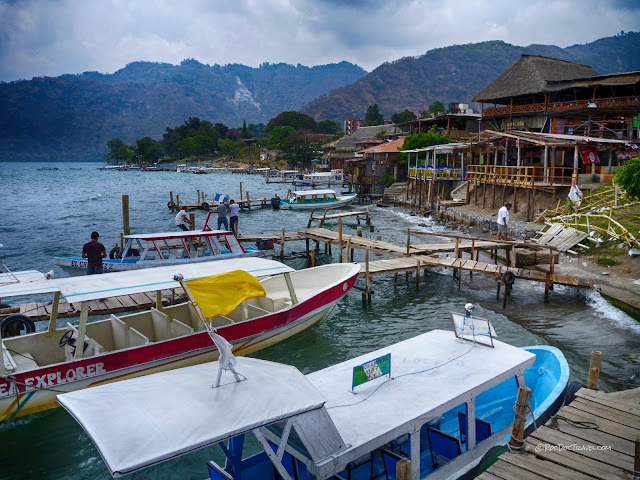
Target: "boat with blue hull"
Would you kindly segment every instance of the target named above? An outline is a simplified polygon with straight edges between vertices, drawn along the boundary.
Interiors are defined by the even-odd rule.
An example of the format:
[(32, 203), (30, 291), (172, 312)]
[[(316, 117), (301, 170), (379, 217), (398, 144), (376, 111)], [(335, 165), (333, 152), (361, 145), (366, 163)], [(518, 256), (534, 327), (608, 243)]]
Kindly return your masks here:
[(327, 189), (319, 190), (297, 191), (291, 192), (287, 199), (281, 201), (280, 208), (283, 209), (328, 209), (339, 208), (348, 205), (356, 199), (357, 193), (350, 193), (339, 195), (333, 190)]
[[(378, 478), (396, 479), (396, 464), (404, 458), (411, 460), (411, 479), (457, 478), (470, 472), (490, 449), (509, 440), (514, 418), (513, 408), (519, 385), (531, 388), (530, 406), (533, 417), (527, 418), (527, 426), (539, 421), (560, 405), (569, 376), (567, 360), (557, 348), (546, 346), (517, 348), (496, 340), (493, 329), (472, 318), (472, 333), (460, 332), (454, 317), (456, 335), (449, 331), (435, 330), (304, 376), (295, 367), (240, 357), (235, 365), (241, 381), (225, 374), (221, 384), (212, 386), (216, 375), (215, 363), (182, 369), (59, 396), (58, 400), (89, 433), (114, 477), (127, 474), (209, 445), (218, 444), (227, 459), (223, 466), (211, 460), (208, 465), (211, 480), (272, 479), (333, 479), (370, 480)], [(243, 455), (246, 433), (252, 433), (262, 449), (261, 453)], [(159, 393), (170, 385), (175, 395), (165, 401)], [(111, 413), (99, 405), (119, 404), (119, 408)], [(139, 405), (145, 405), (145, 417), (139, 417)]]
[[(232, 231), (222, 230), (210, 230), (205, 223), (203, 230), (124, 235), (124, 248), (121, 250), (116, 247), (111, 249), (107, 258), (103, 259), (103, 266), (104, 272), (126, 271), (144, 268), (224, 259), (243, 256), (272, 258), (273, 248), (263, 249), (253, 246), (242, 246)], [(71, 269), (86, 269), (88, 259), (79, 257), (54, 257), (54, 263), (59, 266)]]

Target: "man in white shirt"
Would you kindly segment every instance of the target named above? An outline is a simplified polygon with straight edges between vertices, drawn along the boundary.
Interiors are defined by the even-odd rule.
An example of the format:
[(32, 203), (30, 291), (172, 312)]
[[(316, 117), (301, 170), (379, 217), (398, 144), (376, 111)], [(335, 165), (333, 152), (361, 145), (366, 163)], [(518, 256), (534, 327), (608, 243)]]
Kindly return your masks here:
[(511, 203), (507, 203), (499, 209), (497, 222), (498, 226), (498, 233), (496, 237), (496, 241), (502, 239), (506, 241), (509, 241), (508, 235), (507, 235), (509, 219), (509, 211), (512, 205)]
[(176, 226), (183, 230), (184, 231), (188, 231), (188, 227), (185, 225), (191, 223), (187, 216), (187, 208), (188, 207), (184, 206), (182, 208), (176, 216), (175, 219)]
[(230, 217), (230, 229), (236, 236), (238, 232), (237, 230), (238, 222), (239, 206), (232, 198), (229, 205)]

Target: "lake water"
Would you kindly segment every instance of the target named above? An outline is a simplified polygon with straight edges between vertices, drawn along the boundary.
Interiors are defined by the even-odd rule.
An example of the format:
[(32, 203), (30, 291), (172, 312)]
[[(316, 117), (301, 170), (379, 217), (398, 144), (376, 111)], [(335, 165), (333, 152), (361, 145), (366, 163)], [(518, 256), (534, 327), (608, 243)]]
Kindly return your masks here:
[[(605, 391), (640, 387), (640, 323), (610, 305), (595, 292), (586, 292), (566, 287), (557, 287), (551, 292), (549, 305), (543, 303), (544, 285), (517, 280), (506, 310), (495, 299), (495, 281), (489, 276), (464, 277), (461, 291), (449, 271), (431, 271), (421, 278), (420, 290), (416, 293), (413, 274), (406, 283), (404, 275), (374, 278), (373, 305), (363, 310), (360, 291), (353, 290), (338, 305), (327, 319), (306, 332), (253, 355), (259, 358), (292, 364), (307, 373), (435, 328), (450, 329), (450, 311), (460, 312), (467, 301), (477, 305), (476, 314), (491, 320), (501, 340), (517, 346), (547, 344), (560, 348), (568, 359), (573, 379), (586, 382), (590, 352), (595, 349), (603, 352), (601, 386)], [(122, 230), (122, 194), (130, 195), (130, 223), (133, 234), (175, 230), (174, 215), (167, 207), (170, 191), (179, 194), (182, 202), (196, 202), (196, 189), (204, 191), (209, 200), (218, 192), (238, 199), (240, 181), (253, 198), (270, 198), (277, 192), (283, 198), (291, 185), (267, 184), (259, 176), (224, 173), (197, 175), (168, 172), (133, 172), (99, 171), (96, 164), (58, 163), (58, 171), (37, 171), (46, 164), (1, 163), (0, 184), (4, 196), (5, 210), (0, 221), (0, 257), (12, 270), (35, 269), (46, 271), (52, 269), (61, 277), (69, 274), (53, 265), (52, 257), (78, 255), (93, 229), (101, 233), (100, 239), (108, 249), (116, 243)], [(98, 452), (79, 426), (61, 408), (0, 424), (0, 479), (36, 478), (51, 479), (111, 479)], [(381, 235), (383, 240), (405, 245), (407, 229), (424, 223), (431, 232), (441, 230), (428, 219), (410, 215), (407, 209), (372, 207), (370, 212), (376, 232), (363, 231), (366, 237)], [(240, 212), (240, 233), (291, 231), (306, 228), (309, 212), (257, 209)], [(206, 461), (217, 455), (212, 447), (133, 475), (131, 479), (202, 479), (206, 477)], [(356, 219), (347, 218), (344, 223), (345, 234), (356, 233)], [(286, 253), (304, 251), (304, 242), (286, 244)], [(304, 268), (304, 258), (286, 259), (293, 268)], [(196, 216), (197, 227), (202, 226), (207, 213), (197, 210)], [(336, 261), (338, 248), (334, 248), (334, 259), (319, 255), (320, 264)], [(119, 405), (105, 405), (105, 410), (117, 411)], [(356, 251), (356, 261), (363, 261), (365, 254)], [(432, 237), (424, 237), (424, 243), (443, 240)]]

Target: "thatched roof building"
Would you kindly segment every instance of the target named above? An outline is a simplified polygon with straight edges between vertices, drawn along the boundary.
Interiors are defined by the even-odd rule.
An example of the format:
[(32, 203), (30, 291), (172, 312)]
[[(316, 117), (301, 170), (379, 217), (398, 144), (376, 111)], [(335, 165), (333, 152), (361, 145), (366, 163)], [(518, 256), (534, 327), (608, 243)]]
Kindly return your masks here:
[(587, 77), (592, 77), (600, 74), (590, 66), (569, 61), (534, 55), (522, 55), (520, 59), (494, 81), (472, 98), (474, 102), (502, 104), (508, 104), (512, 98), (527, 95), (535, 95), (545, 91), (548, 82), (570, 80)]

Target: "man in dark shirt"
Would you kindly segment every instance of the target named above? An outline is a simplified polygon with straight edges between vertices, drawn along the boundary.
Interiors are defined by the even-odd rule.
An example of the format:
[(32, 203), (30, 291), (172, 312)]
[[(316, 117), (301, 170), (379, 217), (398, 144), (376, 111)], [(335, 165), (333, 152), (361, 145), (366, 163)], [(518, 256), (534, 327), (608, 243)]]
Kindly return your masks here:
[(98, 241), (99, 237), (99, 233), (95, 231), (91, 233), (91, 241), (84, 244), (82, 252), (82, 258), (88, 258), (87, 269), (87, 275), (98, 274), (103, 274), (103, 268), (102, 259), (107, 257), (106, 249), (103, 244)]

